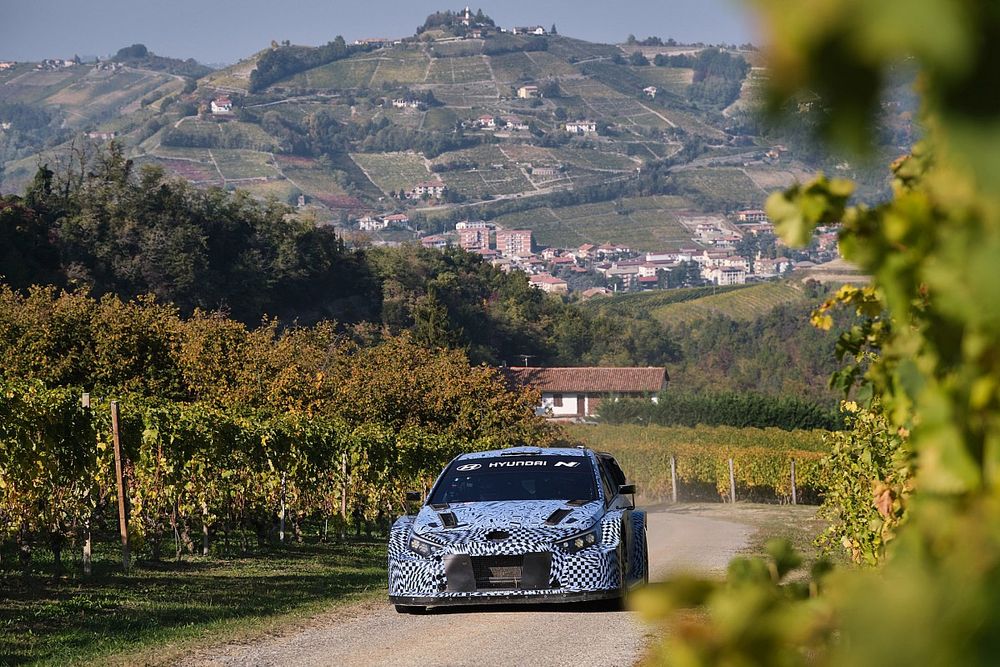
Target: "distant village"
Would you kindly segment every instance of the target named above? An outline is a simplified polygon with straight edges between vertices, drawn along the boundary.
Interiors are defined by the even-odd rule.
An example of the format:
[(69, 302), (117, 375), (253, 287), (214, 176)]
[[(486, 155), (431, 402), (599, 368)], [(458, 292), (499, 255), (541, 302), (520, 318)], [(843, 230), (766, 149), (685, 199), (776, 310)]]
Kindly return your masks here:
[[(520, 271), (528, 275), (531, 285), (547, 293), (566, 294), (577, 292), (583, 298), (612, 294), (704, 285), (728, 286), (780, 278), (795, 269), (808, 269), (837, 257), (837, 230), (832, 227), (820, 227), (810, 248), (804, 251), (788, 249), (774, 236), (774, 227), (763, 210), (743, 210), (729, 216), (699, 214), (681, 218), (681, 223), (692, 233), (690, 245), (651, 252), (642, 252), (621, 244), (583, 244), (574, 248), (539, 247), (531, 229), (505, 229), (481, 219), (457, 222), (453, 231), (421, 237), (419, 241), (424, 248), (440, 249), (456, 247), (478, 255), (504, 272)], [(409, 217), (402, 213), (383, 216), (368, 215), (358, 221), (360, 230), (371, 232), (392, 228), (411, 229)], [(767, 239), (774, 247), (768, 254), (760, 250), (762, 243), (740, 243), (748, 238)], [(415, 197), (418, 188), (427, 188), (431, 184), (422, 184), (413, 189)], [(754, 247), (759, 248), (752, 255), (744, 251)]]

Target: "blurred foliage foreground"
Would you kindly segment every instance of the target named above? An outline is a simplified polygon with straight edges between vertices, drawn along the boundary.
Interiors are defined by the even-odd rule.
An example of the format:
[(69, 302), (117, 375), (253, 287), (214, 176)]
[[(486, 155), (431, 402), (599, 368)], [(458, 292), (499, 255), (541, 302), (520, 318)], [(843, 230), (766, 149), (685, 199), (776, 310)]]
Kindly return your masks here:
[[(809, 95), (824, 107), (826, 137), (838, 146), (863, 150), (879, 109), (881, 85), (890, 69), (902, 62), (919, 69), (925, 139), (891, 166), (893, 199), (874, 207), (849, 205), (853, 184), (823, 177), (772, 197), (767, 208), (786, 240), (804, 242), (815, 224), (842, 221), (841, 253), (876, 278), (871, 289), (844, 288), (815, 314), (816, 325), (830, 327), (832, 310), (847, 307), (857, 315), (856, 323), (841, 335), (837, 353), (858, 363), (834, 378), (841, 388), (859, 384), (858, 404), (847, 404), (855, 428), (835, 441), (832, 465), (839, 480), (826, 505), (835, 522), (826, 538), (847, 548), (859, 566), (838, 571), (819, 566), (808, 576), (785, 583), (798, 564), (797, 556), (781, 544), (772, 545), (772, 561), (733, 561), (728, 582), (675, 581), (662, 591), (649, 590), (639, 604), (652, 618), (671, 618), (672, 629), (658, 657), (676, 665), (996, 665), (1000, 637), (1000, 368), (1000, 97), (988, 94), (1000, 78), (1000, 53), (993, 48), (1000, 33), (1000, 3), (983, 0), (795, 0), (759, 0), (771, 44), (770, 100), (774, 110)], [(703, 606), (701, 614), (676, 611)]]

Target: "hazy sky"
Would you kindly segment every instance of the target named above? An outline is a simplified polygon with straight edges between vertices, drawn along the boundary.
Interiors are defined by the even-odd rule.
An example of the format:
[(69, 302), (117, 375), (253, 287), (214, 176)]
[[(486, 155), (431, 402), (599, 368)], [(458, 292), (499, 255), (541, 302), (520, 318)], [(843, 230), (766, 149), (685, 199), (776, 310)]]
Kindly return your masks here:
[[(108, 55), (131, 43), (143, 43), (158, 55), (196, 59), (204, 63), (230, 63), (266, 47), (272, 39), (312, 45), (326, 43), (339, 34), (349, 41), (360, 37), (409, 36), (431, 11), (458, 7), (458, 3), (441, 0), (0, 0), (0, 59), (29, 60), (78, 55)], [(560, 34), (596, 41), (621, 42), (630, 32), (641, 38), (650, 35), (686, 41), (742, 43), (753, 39), (752, 24), (736, 0), (498, 0), (481, 6), (499, 25), (556, 24)]]

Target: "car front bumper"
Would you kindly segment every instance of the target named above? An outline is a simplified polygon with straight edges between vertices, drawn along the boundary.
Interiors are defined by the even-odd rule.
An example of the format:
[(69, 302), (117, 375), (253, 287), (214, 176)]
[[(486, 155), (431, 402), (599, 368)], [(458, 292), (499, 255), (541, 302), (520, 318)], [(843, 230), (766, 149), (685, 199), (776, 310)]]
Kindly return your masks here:
[(449, 606), (507, 604), (539, 604), (587, 602), (622, 598), (623, 592), (619, 589), (611, 590), (579, 591), (566, 591), (552, 590), (527, 592), (514, 590), (508, 591), (491, 591), (489, 595), (477, 594), (421, 596), (388, 596), (391, 604), (406, 606)]

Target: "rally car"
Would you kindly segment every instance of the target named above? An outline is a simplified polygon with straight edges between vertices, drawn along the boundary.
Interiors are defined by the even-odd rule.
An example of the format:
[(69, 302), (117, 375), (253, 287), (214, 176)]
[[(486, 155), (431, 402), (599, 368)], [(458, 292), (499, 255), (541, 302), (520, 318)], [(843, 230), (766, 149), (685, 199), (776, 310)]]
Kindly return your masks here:
[(388, 545), (389, 599), (400, 613), (417, 613), (429, 606), (519, 602), (557, 602), (622, 599), (628, 590), (648, 581), (645, 511), (634, 509), (634, 485), (629, 484), (614, 457), (587, 449), (519, 447), (459, 455), (446, 467), (417, 514), (400, 517), (391, 529)]

